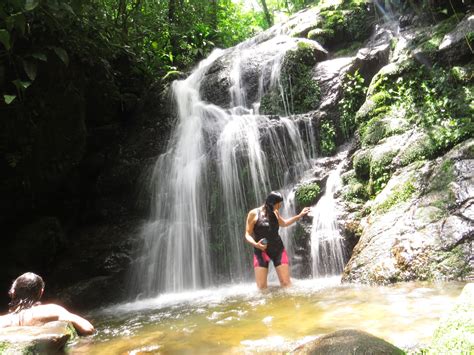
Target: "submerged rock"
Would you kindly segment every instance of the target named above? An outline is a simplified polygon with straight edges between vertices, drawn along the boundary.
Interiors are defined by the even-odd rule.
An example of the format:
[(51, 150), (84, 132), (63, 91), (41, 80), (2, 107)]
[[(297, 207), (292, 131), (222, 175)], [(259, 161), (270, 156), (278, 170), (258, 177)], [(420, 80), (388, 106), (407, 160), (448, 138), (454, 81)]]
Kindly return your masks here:
[(379, 354), (388, 354), (392, 355), (401, 354), (405, 352), (382, 339), (363, 331), (352, 329), (344, 329), (325, 335), (318, 339), (297, 349), (292, 353), (297, 354), (311, 354), (315, 355), (320, 354), (356, 354), (360, 355)]
[(54, 354), (61, 353), (64, 349), (67, 342), (78, 336), (72, 325), (66, 322), (58, 321), (46, 323), (42, 326), (9, 327), (0, 329), (0, 354)]

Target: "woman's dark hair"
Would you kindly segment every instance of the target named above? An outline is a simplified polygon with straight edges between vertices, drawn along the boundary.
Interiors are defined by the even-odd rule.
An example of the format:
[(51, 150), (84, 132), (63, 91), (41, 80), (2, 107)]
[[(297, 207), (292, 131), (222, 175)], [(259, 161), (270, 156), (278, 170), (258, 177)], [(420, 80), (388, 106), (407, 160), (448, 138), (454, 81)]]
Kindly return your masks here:
[(12, 301), (9, 304), (9, 313), (18, 312), (24, 309), (30, 308), (34, 305), (40, 300), (45, 284), (43, 280), (40, 276), (30, 272), (20, 275), (13, 283), (9, 291), (9, 295)]
[(273, 211), (274, 211), (274, 206), (278, 203), (283, 201), (283, 197), (282, 197), (281, 193), (273, 191), (267, 196), (264, 207), (264, 210), (265, 214), (270, 221), (273, 222), (277, 221), (277, 219)]

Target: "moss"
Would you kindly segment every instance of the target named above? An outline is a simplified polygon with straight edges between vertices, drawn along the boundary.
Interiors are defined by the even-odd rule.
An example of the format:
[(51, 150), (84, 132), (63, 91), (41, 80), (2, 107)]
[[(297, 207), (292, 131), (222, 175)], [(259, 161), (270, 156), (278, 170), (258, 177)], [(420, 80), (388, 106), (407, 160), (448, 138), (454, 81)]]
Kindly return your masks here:
[(416, 193), (416, 189), (411, 180), (408, 181), (394, 189), (388, 198), (384, 201), (376, 206), (373, 210), (375, 212), (381, 214), (385, 213), (390, 210), (394, 206), (407, 201)]
[(323, 20), (322, 23), (322, 29), (330, 31), (334, 34), (332, 38), (327, 38), (326, 43), (337, 44), (355, 41), (364, 41), (369, 35), (373, 16), (372, 7), (367, 5), (367, 1), (343, 1), (342, 3), (324, 8), (319, 12)]
[(284, 60), (282, 66), (280, 78), (280, 87), (275, 87), (270, 90), (262, 97), (260, 111), (264, 114), (288, 115), (292, 113), (304, 113), (315, 109), (320, 101), (320, 89), (317, 83), (312, 78), (312, 69), (315, 64), (322, 56), (320, 50), (310, 43), (301, 41), (297, 43), (297, 48), (287, 52)]
[(370, 176), (370, 168), (371, 156), (370, 151), (359, 151), (354, 155), (353, 160), (353, 165), (355, 173), (358, 178), (362, 180), (368, 180)]
[(298, 204), (299, 205), (305, 207), (314, 204), (319, 195), (321, 191), (319, 184), (315, 183), (311, 183), (309, 184), (305, 184), (298, 187), (295, 193), (296, 200)]
[(360, 131), (360, 135), (361, 141), (363, 147), (370, 145), (374, 145), (378, 143), (382, 139), (386, 136), (386, 123), (379, 117), (375, 117), (368, 122)]
[(333, 154), (336, 150), (336, 143), (335, 141), (336, 135), (333, 123), (330, 121), (322, 122), (319, 132), (319, 147), (320, 153), (324, 156), (329, 156)]
[(431, 181), (428, 187), (428, 191), (446, 191), (448, 188), (450, 183), (454, 181), (455, 177), (454, 172), (454, 162), (450, 159), (445, 159), (441, 164), (440, 169), (436, 172)]
[(375, 158), (374, 159), (373, 155), (370, 163), (370, 178), (368, 188), (368, 193), (372, 196), (377, 194), (384, 188), (386, 184), (389, 180), (392, 174), (392, 170), (391, 165), (393, 159), (396, 155), (398, 151), (391, 151), (385, 153), (379, 157)]
[(348, 46), (337, 51), (333, 54), (333, 58), (343, 57), (352, 56), (356, 55), (358, 51), (362, 46), (362, 42), (356, 41), (355, 41)]
[(334, 37), (334, 32), (332, 29), (324, 28), (326, 29), (321, 28), (317, 28), (308, 32), (307, 38), (316, 41), (322, 45), (324, 45), (328, 39)]
[(454, 15), (449, 18), (441, 22), (432, 28), (432, 29), (429, 33), (425, 33), (420, 36), (414, 40), (414, 45), (417, 46), (422, 51), (428, 54), (436, 52), (443, 39), (446, 34), (454, 29), (458, 22), (458, 16)]
[(405, 166), (411, 164), (412, 162), (419, 161), (432, 158), (436, 154), (434, 149), (433, 144), (428, 136), (423, 136), (418, 140), (411, 144), (404, 150), (401, 152), (399, 161), (401, 166)]
[(362, 202), (368, 200), (369, 196), (368, 196), (366, 184), (357, 180), (358, 179), (352, 179), (348, 184), (348, 188), (345, 193), (344, 195), (344, 199), (348, 201), (357, 202)]

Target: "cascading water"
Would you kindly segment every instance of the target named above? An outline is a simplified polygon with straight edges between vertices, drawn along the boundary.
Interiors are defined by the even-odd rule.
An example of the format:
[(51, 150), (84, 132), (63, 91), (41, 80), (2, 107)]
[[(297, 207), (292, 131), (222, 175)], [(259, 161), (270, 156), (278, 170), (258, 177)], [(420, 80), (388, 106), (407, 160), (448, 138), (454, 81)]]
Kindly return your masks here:
[(342, 163), (340, 163), (335, 170), (331, 172), (327, 179), (325, 192), (316, 205), (312, 208), (313, 222), (311, 230), (311, 245), (312, 267), (313, 277), (317, 277), (333, 275), (340, 275), (343, 271), (345, 256), (343, 238), (337, 225), (335, 193), (341, 188), (341, 177)]
[[(215, 51), (185, 80), (174, 82), (172, 88), (177, 110), (178, 121), (167, 150), (156, 162), (150, 184), (152, 195), (152, 212), (150, 221), (144, 226), (142, 236), (144, 241), (142, 255), (134, 269), (132, 290), (135, 295), (152, 296), (162, 292), (172, 292), (206, 287), (217, 282), (223, 282), (247, 280), (252, 277), (251, 250), (243, 240), (246, 215), (249, 210), (260, 205), (271, 190), (279, 190), (290, 197), (286, 199), (285, 216), (295, 214), (291, 198), (291, 186), (310, 168), (315, 149), (310, 118), (280, 118), (258, 115), (260, 100), (265, 91), (273, 87), (278, 87), (281, 64), (286, 52), (296, 46), (297, 40), (284, 36), (278, 36), (267, 40), (252, 40), (226, 51)], [(229, 89), (230, 103), (226, 108), (205, 102), (201, 96), (201, 86), (206, 74), (215, 62), (224, 59), (229, 62), (230, 68), (229, 76), (232, 84)], [(254, 98), (247, 92), (246, 79), (241, 65), (252, 61), (256, 48), (265, 54), (261, 62), (254, 64), (258, 86)], [(282, 236), (286, 242), (287, 248), (291, 251), (291, 238), (287, 238), (288, 230), (282, 230)]]

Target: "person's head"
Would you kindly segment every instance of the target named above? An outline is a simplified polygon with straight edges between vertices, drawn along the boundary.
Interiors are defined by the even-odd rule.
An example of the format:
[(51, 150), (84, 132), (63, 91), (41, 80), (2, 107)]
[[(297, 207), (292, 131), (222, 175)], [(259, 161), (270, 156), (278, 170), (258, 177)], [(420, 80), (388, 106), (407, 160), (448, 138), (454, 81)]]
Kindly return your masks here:
[(281, 206), (281, 202), (283, 202), (283, 198), (281, 194), (281, 193), (273, 191), (267, 196), (265, 203), (266, 211), (267, 212), (273, 212), (277, 207), (277, 209)]
[(40, 276), (30, 272), (20, 275), (13, 283), (9, 291), (9, 295), (12, 301), (9, 304), (9, 312), (15, 312), (32, 307), (35, 303), (39, 302), (39, 301), (43, 294), (44, 290), (45, 284), (43, 280)]

